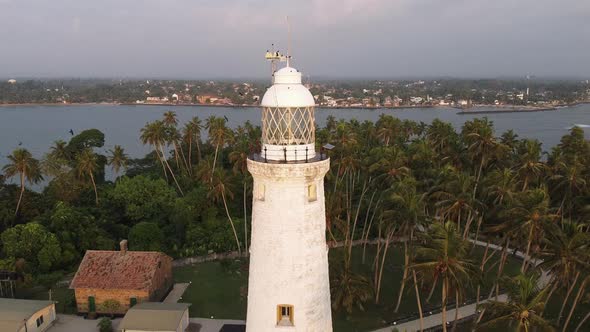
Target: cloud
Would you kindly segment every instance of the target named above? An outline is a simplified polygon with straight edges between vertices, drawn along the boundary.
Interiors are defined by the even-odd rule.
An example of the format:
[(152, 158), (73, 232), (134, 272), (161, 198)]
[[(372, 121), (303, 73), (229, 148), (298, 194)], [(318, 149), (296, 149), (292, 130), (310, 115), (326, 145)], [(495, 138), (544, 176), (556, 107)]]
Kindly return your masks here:
[(80, 32), (81, 20), (79, 17), (74, 17), (72, 20), (72, 31), (76, 34), (78, 34)]
[(260, 56), (273, 42), (284, 51), (287, 41), (286, 15), (290, 16), (295, 63), (309, 74), (316, 76), (345, 76), (349, 77), (442, 75), (461, 76), (520, 76), (523, 72), (544, 75), (590, 74), (590, 67), (579, 59), (590, 58), (590, 1), (582, 0), (275, 0), (102, 0), (98, 3), (92, 0), (0, 0), (0, 18), (5, 26), (18, 28), (0, 29), (0, 39), (12, 49), (0, 59), (0, 74), (91, 76), (98, 73), (102, 76), (164, 76), (169, 77), (262, 76), (267, 73), (266, 64)]
[(399, 1), (383, 0), (311, 0), (311, 12), (317, 23), (322, 24), (336, 24), (352, 20), (357, 21), (377, 16), (380, 17), (386, 14), (396, 2), (398, 6), (406, 0)]

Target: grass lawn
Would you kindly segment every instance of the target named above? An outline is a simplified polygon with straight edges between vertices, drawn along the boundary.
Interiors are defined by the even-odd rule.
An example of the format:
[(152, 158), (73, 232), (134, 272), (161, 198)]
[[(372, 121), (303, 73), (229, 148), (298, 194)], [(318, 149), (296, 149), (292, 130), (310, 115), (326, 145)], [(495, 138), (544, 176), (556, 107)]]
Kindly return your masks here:
[[(554, 295), (549, 300), (545, 308), (544, 317), (554, 324), (557, 325), (557, 318), (567, 291), (567, 287), (559, 288)], [(575, 310), (568, 326), (568, 331), (574, 331), (577, 326), (582, 319), (590, 310), (590, 298), (586, 297), (587, 298), (582, 297)], [(567, 304), (563, 312), (563, 316), (561, 320), (561, 326), (563, 325), (569, 313), (575, 297), (580, 287), (575, 287), (570, 296)], [(583, 327), (579, 331), (590, 331), (590, 320), (587, 320)], [(581, 284), (579, 280), (578, 285)]]
[[(190, 313), (191, 317), (209, 317), (231, 319), (245, 319), (247, 302), (246, 293), (248, 273), (247, 260), (228, 262), (210, 262), (174, 269), (174, 277), (176, 282), (193, 282), (183, 296), (183, 301), (191, 303)], [(417, 312), (414, 288), (411, 283), (407, 285), (399, 312), (395, 314), (393, 310), (395, 306), (403, 272), (403, 256), (402, 247), (398, 245), (389, 250), (382, 282), (381, 303), (376, 305), (372, 300), (365, 304), (365, 311), (355, 310), (350, 314), (343, 312), (333, 312), (333, 319), (334, 331), (341, 332), (366, 331), (383, 326), (389, 322), (411, 315)], [(376, 246), (367, 246), (366, 263), (362, 264), (362, 246), (358, 246), (353, 249), (353, 269), (372, 280), (371, 264), (375, 254)], [(520, 262), (514, 259), (509, 259), (506, 269), (507, 275), (514, 275), (518, 273)], [(424, 309), (440, 306), (440, 292), (436, 290), (430, 304), (423, 303)], [(343, 249), (331, 249), (330, 254), (330, 264), (340, 264), (341, 256), (338, 251)], [(472, 258), (478, 265), (485, 249), (477, 246), (472, 252)], [(486, 282), (489, 286), (496, 273), (486, 273)], [(499, 259), (500, 254), (498, 252), (487, 265), (489, 266)], [(482, 294), (487, 295), (490, 286), (482, 288)], [(426, 288), (421, 293), (421, 298), (426, 298)]]
[[(57, 302), (56, 306), (56, 310), (58, 313), (69, 314), (76, 314), (77, 312), (75, 301), (74, 291), (66, 287), (59, 288), (53, 288), (51, 292), (51, 299)], [(41, 300), (49, 300), (49, 290), (43, 287), (36, 287), (32, 288), (18, 289), (16, 296), (19, 298)]]

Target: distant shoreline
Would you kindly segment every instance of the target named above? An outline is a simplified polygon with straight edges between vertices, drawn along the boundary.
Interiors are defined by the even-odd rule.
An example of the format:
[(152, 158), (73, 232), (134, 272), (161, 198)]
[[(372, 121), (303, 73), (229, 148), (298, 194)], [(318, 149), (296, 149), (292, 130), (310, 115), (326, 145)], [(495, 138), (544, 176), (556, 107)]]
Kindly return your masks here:
[[(208, 104), (178, 104), (156, 103), (145, 103), (141, 104), (133, 103), (121, 103), (121, 105), (130, 106), (162, 106), (185, 107), (216, 107), (239, 108), (257, 108), (262, 107), (259, 105), (230, 105)], [(418, 106), (406, 105), (408, 106), (398, 106), (386, 107), (382, 106), (378, 107), (356, 106), (316, 106), (316, 108), (321, 109), (366, 109), (370, 110), (383, 109), (403, 109), (426, 108), (434, 108), (439, 106), (428, 105)]]
[(75, 106), (96, 105), (100, 105), (113, 106), (122, 105), (122, 103), (108, 102), (99, 102), (95, 103), (0, 103), (0, 107), (23, 106), (66, 106), (64, 107), (71, 106)]
[[(590, 104), (590, 101), (582, 101), (569, 104), (565, 104), (548, 107), (532, 107), (513, 105), (483, 105), (473, 106), (472, 110), (449, 106), (435, 105), (416, 105), (367, 107), (359, 106), (317, 106), (318, 109), (345, 110), (350, 109), (373, 110), (384, 110), (388, 109), (392, 110), (409, 109), (436, 108), (454, 110), (459, 110), (456, 114), (460, 115), (479, 114), (517, 113), (530, 112), (538, 112), (555, 111), (562, 108), (571, 107), (583, 104)], [(92, 106), (98, 105), (111, 106), (143, 106), (176, 107), (206, 107), (229, 108), (259, 108), (261, 105), (227, 105), (205, 104), (192, 104), (152, 103), (145, 103), (141, 104), (135, 103), (99, 102), (97, 103), (28, 103), (0, 104), (0, 108), (4, 107), (35, 106), (54, 106), (58, 107), (79, 106), (83, 106), (87, 105)], [(480, 107), (486, 109), (477, 109)]]
[(463, 110), (457, 113), (458, 115), (479, 114), (488, 114), (509, 113), (514, 113), (535, 112), (554, 111), (560, 109), (557, 107), (531, 108), (500, 108), (498, 109), (485, 109)]

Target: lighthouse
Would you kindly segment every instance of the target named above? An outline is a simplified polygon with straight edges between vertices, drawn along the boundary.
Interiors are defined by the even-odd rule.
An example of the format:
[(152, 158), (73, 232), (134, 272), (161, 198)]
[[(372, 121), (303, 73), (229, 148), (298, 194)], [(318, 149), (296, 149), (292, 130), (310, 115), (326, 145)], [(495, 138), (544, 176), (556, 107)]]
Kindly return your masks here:
[(307, 332), (332, 332), (328, 256), (328, 248), (325, 235), (326, 226), (324, 188), (324, 177), (329, 169), (329, 158), (315, 150), (315, 101), (308, 89), (302, 85), (302, 74), (289, 64), (289, 57), (271, 53), (271, 60), (286, 60), (287, 66), (275, 71), (273, 62), (273, 84), (266, 92), (261, 102), (262, 112), (262, 148), (260, 154), (251, 156), (248, 160), (248, 169), (253, 178), (253, 197), (252, 222), (246, 327), (246, 332), (288, 331)]

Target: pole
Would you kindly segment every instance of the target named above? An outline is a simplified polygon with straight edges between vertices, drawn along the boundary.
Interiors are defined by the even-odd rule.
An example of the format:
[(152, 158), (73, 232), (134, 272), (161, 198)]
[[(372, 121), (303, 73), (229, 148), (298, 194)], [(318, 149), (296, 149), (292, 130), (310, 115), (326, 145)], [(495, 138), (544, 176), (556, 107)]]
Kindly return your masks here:
[(287, 60), (287, 67), (290, 67), (291, 49), (291, 28), (289, 20), (289, 16), (286, 16), (287, 25), (288, 31), (288, 41)]

